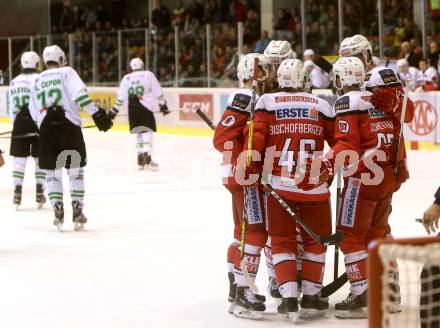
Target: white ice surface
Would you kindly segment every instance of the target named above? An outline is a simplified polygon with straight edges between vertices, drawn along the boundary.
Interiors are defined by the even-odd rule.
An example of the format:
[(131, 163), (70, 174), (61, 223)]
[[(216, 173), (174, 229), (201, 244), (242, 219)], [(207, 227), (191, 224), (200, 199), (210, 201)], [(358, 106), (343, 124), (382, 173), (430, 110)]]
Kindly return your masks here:
[[(134, 138), (123, 132), (102, 133), (86, 130), (85, 135), (88, 151), (88, 165), (86, 169), (86, 213), (89, 219), (85, 232), (75, 233), (70, 219), (70, 196), (65, 182), (66, 233), (58, 233), (52, 224), (52, 213), (48, 205), (38, 212), (34, 199), (33, 164), (28, 165), (21, 208), (16, 212), (11, 205), (12, 195), (11, 158), (6, 156), (7, 163), (0, 171), (0, 327), (88, 328), (187, 327), (287, 327), (271, 303), (263, 321), (257, 322), (236, 318), (226, 313), (228, 285), (225, 260), (227, 248), (231, 240), (232, 228), (230, 197), (219, 179), (219, 154), (213, 150), (210, 137), (195, 137), (155, 135), (154, 158), (160, 165), (160, 172), (137, 171)], [(395, 196), (391, 221), (395, 237), (424, 236), (424, 229), (414, 221), (432, 201), (440, 180), (440, 152), (409, 151), (409, 162), (412, 177)], [(343, 321), (335, 319), (330, 312), (323, 320), (298, 323), (305, 327), (367, 327), (367, 320)], [(264, 291), (268, 278), (263, 264), (256, 284)], [(328, 252), (326, 282), (331, 281), (333, 249)], [(346, 287), (330, 297), (332, 305), (347, 295)], [(7, 151), (10, 142), (0, 138), (0, 148)], [(0, 131), (7, 129), (7, 125), (0, 125)]]

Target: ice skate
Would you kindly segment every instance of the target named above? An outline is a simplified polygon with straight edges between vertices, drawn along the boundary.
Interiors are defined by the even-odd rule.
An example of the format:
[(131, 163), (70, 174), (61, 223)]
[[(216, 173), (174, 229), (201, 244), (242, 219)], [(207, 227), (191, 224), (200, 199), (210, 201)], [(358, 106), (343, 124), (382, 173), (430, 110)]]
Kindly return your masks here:
[(284, 298), (283, 296), (281, 303), (278, 308), (277, 307), (278, 313), (283, 314), (285, 321), (292, 323), (296, 322), (298, 311), (298, 299), (294, 297)]
[(53, 208), (54, 210), (55, 218), (53, 222), (53, 223), (57, 228), (59, 232), (62, 232), (62, 226), (64, 222), (64, 207), (62, 202), (56, 202)]
[(38, 209), (41, 209), (46, 202), (46, 199), (44, 195), (44, 188), (42, 184), (37, 184), (36, 187), (36, 200), (38, 207)]
[(229, 291), (228, 300), (229, 304), (228, 313), (232, 314), (234, 313), (235, 303), (235, 298), (236, 294), (237, 286), (235, 283), (235, 280), (234, 275), (232, 272), (228, 272), (229, 286)]
[(72, 204), (73, 213), (74, 231), (80, 231), (84, 229), (85, 224), (87, 220), (86, 216), (82, 213), (83, 206), (80, 202), (76, 201), (73, 201)]
[(155, 172), (159, 170), (159, 165), (153, 161), (152, 160), (151, 156), (147, 153), (143, 153), (145, 165), (145, 167), (151, 171), (153, 171)]
[(244, 318), (257, 320), (262, 318), (264, 312), (266, 308), (265, 304), (257, 299), (254, 294), (249, 287), (237, 287), (237, 291), (235, 301), (234, 315)]
[(273, 277), (269, 277), (269, 282), (268, 289), (270, 296), (280, 302), (282, 297), (279, 291), (279, 287), (277, 282), (275, 278)]
[(342, 319), (359, 319), (368, 317), (367, 306), (367, 291), (363, 291), (365, 292), (360, 295), (355, 295), (354, 293), (350, 292), (346, 299), (339, 303), (335, 304), (335, 308), (336, 312), (335, 317)]
[(319, 296), (319, 294), (314, 295), (303, 295), (300, 303), (301, 307), (299, 314), (299, 319), (312, 319), (322, 317), (326, 314), (325, 310), (329, 309), (329, 303)]
[(145, 160), (144, 155), (145, 154), (142, 153), (138, 154), (137, 161), (139, 169), (140, 170), (144, 170), (146, 164)]
[(16, 185), (15, 188), (14, 192), (13, 203), (17, 210), (19, 209), (17, 208), (21, 205), (22, 195), (22, 186), (20, 185)]

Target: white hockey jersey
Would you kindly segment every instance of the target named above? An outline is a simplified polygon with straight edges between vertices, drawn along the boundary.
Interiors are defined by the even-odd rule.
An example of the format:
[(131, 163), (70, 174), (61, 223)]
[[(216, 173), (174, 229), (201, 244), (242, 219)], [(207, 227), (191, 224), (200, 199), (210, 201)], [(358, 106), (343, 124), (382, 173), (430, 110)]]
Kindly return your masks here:
[(80, 109), (87, 111), (91, 116), (99, 110), (95, 102), (91, 100), (87, 92), (86, 86), (74, 69), (70, 67), (58, 67), (56, 68), (51, 68), (39, 74), (31, 90), (31, 97), (29, 105), (30, 112), (39, 127), (46, 114), (45, 108), (55, 105), (59, 105), (64, 109), (66, 118), (74, 124), (78, 126), (82, 126), (82, 120), (80, 116)]
[(142, 105), (152, 111), (154, 107), (153, 99), (149, 96), (152, 94), (156, 98), (160, 105), (165, 104), (165, 99), (160, 85), (156, 77), (152, 72), (140, 70), (125, 75), (121, 81), (120, 86), (117, 93), (117, 97), (115, 105), (116, 109), (120, 110), (121, 108), (128, 100), (129, 95), (134, 94), (138, 97)]
[(401, 80), (406, 82), (407, 79), (409, 79), (410, 83), (410, 88), (411, 90), (415, 90), (418, 86), (418, 79), (417, 81), (419, 70), (414, 67), (408, 67), (408, 71), (406, 73), (400, 72), (398, 73)]
[(417, 78), (419, 86), (423, 86), (428, 83), (429, 83), (433, 84), (437, 89), (439, 81), (437, 71), (434, 67), (430, 66), (424, 71), (419, 70)]
[(29, 104), (31, 91), (32, 86), (38, 76), (38, 73), (25, 74), (23, 73), (16, 77), (11, 81), (8, 93), (8, 101), (9, 115), (13, 123), (15, 120), (15, 118), (23, 105)]

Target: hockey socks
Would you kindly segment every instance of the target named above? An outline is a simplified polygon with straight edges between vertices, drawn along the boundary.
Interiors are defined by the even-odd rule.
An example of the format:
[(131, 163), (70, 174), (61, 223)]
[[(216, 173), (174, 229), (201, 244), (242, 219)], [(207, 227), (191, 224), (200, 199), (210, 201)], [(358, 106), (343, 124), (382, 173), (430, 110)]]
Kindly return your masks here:
[(302, 258), (302, 290), (305, 295), (315, 295), (319, 293), (321, 289), (324, 275), (325, 261), (325, 253), (319, 254), (315, 254), (307, 252), (304, 252)]
[(353, 294), (358, 295), (362, 294), (366, 291), (368, 286), (367, 281), (367, 251), (358, 251), (358, 252), (346, 254), (345, 257), (345, 263), (347, 275), (351, 286), (350, 289)]
[[(245, 244), (245, 250), (244, 259), (249, 275), (254, 282), (255, 280), (259, 266), (261, 255), (261, 248), (253, 245)], [(235, 281), (238, 287), (249, 287), (247, 282), (240, 267), (240, 255), (234, 264), (234, 271)]]
[(70, 191), (72, 202), (78, 202), (83, 205), (84, 196), (85, 192), (84, 179), (84, 171), (83, 167), (78, 169), (69, 169), (68, 172), (70, 184)]
[(47, 170), (46, 172), (47, 178), (47, 182), (48, 196), (52, 207), (55, 208), (56, 203), (62, 203), (63, 201), (63, 189), (62, 178), (61, 174), (58, 173), (58, 171), (52, 170)]
[(13, 170), (12, 174), (14, 183), (14, 186), (20, 185), (22, 187), (24, 178), (27, 159), (26, 157), (14, 157), (13, 162)]
[(272, 254), (273, 260), (277, 282), (278, 280), (280, 294), (281, 294), (283, 298), (297, 298), (298, 296), (297, 280), (296, 273), (296, 256), (292, 253), (281, 253), (277, 254)]

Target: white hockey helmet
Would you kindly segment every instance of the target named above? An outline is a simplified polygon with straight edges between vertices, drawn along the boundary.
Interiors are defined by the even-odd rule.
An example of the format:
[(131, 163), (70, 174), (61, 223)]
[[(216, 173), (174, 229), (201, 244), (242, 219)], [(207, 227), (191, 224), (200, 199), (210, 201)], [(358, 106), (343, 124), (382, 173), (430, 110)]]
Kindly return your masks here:
[(269, 70), (269, 64), (268, 60), (264, 55), (257, 53), (249, 53), (242, 57), (237, 67), (237, 76), (240, 82), (244, 82), (253, 78), (254, 72), (254, 68), (255, 58), (259, 59), (258, 60), (258, 64), (259, 70), (262, 74), (258, 74), (257, 81), (263, 81), (267, 78)]
[(345, 38), (342, 42), (339, 49), (339, 56), (344, 57), (355, 56), (359, 54), (362, 54), (366, 64), (370, 64), (372, 60), (373, 54), (372, 46), (366, 37), (362, 35), (353, 35), (355, 36)]
[(39, 64), (40, 62), (40, 58), (38, 54), (36, 52), (32, 51), (27, 51), (29, 52), (24, 52), (21, 57), (21, 65), (23, 69), (38, 69)]
[(43, 59), (46, 65), (49, 62), (53, 62), (57, 63), (61, 66), (63, 66), (67, 64), (66, 59), (64, 51), (58, 46), (56, 45), (51, 45), (53, 46), (48, 46), (44, 48), (43, 53)]
[(133, 71), (138, 70), (142, 70), (144, 68), (144, 64), (143, 61), (139, 58), (134, 58), (132, 59), (131, 59), (129, 64), (130, 66)]
[(359, 86), (363, 84), (365, 79), (365, 69), (364, 65), (360, 59), (356, 57), (340, 57), (333, 65), (333, 70), (332, 68), (333, 76), (333, 82), (336, 89), (340, 90), (344, 87), (359, 85)]
[(287, 59), (282, 62), (277, 71), (277, 77), (278, 83), (281, 88), (285, 88), (304, 89), (305, 71), (304, 65), (302, 61), (298, 59)]
[(272, 40), (267, 46), (264, 51), (264, 55), (269, 59), (270, 64), (277, 65), (281, 64), (282, 61), (286, 59), (296, 59), (297, 55), (292, 49), (291, 45), (288, 41)]

